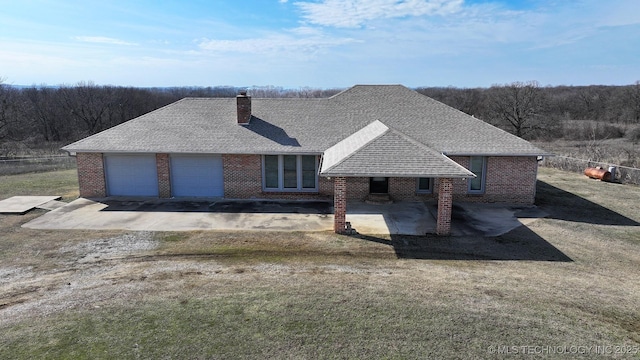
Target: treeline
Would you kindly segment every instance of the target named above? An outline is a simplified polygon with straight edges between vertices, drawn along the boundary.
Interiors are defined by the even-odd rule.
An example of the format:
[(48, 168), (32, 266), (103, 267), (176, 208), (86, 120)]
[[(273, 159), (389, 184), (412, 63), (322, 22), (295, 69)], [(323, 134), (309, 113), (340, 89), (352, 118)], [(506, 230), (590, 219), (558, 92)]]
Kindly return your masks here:
[[(634, 141), (640, 141), (640, 81), (628, 86), (568, 86), (542, 87), (535, 81), (514, 83), (483, 88), (421, 87), (417, 91), (526, 139), (601, 139), (627, 136)], [(233, 97), (242, 89), (229, 86), (203, 87), (145, 88), (101, 86), (89, 82), (55, 87), (45, 86), (16, 87), (3, 84), (0, 79), (0, 156), (14, 156), (20, 147), (37, 147), (44, 143), (67, 143), (101, 131), (186, 97)], [(279, 87), (249, 87), (249, 94), (255, 97), (327, 97), (338, 93), (341, 89), (318, 89), (310, 88), (286, 89)]]
[[(229, 86), (201, 87), (144, 88), (109, 86), (101, 86), (91, 83), (81, 83), (71, 86), (66, 85), (54, 87), (48, 86), (15, 87), (4, 84), (0, 81), (0, 157), (14, 156), (31, 148), (39, 148), (48, 143), (52, 144), (54, 149), (60, 144), (74, 141), (109, 128), (159, 108), (186, 97), (235, 97), (241, 89)], [(333, 95), (339, 91), (304, 88), (293, 90), (278, 87), (269, 86), (265, 87), (254, 87), (249, 90), (254, 97), (325, 97)]]
[(524, 138), (529, 139), (540, 139), (597, 140), (627, 136), (636, 141), (640, 140), (640, 80), (633, 85), (621, 86), (568, 86), (542, 87), (535, 81), (492, 86), (488, 88), (468, 88), (464, 89), (448, 87), (417, 88), (417, 91)]

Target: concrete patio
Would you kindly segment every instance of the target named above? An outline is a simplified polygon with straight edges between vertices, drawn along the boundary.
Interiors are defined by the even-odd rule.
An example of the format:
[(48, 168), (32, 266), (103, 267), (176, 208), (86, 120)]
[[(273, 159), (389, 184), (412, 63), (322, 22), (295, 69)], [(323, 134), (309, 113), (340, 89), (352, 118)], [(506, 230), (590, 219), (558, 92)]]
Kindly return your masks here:
[[(225, 201), (124, 199), (90, 199), (80, 198), (62, 207), (53, 210), (23, 225), (23, 227), (35, 229), (70, 229), (160, 231), (233, 230), (308, 231), (331, 231), (333, 227), (332, 203), (317, 201)], [(418, 202), (399, 202), (387, 205), (373, 205), (360, 202), (349, 202), (346, 219), (359, 234), (389, 234), (422, 235), (435, 233), (437, 205)], [(469, 235), (496, 236), (509, 231), (521, 225), (524, 217), (533, 218), (544, 217), (536, 207), (516, 208), (486, 204), (455, 204), (452, 235)]]

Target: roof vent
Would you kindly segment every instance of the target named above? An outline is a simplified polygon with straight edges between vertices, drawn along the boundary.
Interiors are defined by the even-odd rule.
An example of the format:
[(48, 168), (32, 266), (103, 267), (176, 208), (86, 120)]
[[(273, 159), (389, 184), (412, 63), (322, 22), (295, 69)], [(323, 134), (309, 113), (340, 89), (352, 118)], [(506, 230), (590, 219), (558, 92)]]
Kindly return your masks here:
[(236, 97), (237, 101), (237, 120), (238, 124), (244, 125), (248, 125), (250, 121), (251, 117), (251, 97), (247, 95), (247, 91), (242, 89)]

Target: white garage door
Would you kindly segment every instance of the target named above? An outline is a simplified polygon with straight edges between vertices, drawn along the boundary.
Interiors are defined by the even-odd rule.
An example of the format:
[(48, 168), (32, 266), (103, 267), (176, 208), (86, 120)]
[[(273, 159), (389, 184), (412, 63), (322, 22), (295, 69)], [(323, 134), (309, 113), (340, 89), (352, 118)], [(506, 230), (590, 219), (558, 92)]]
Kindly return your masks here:
[(220, 197), (224, 195), (222, 157), (219, 155), (209, 155), (205, 156), (193, 155), (171, 155), (171, 181), (172, 195), (175, 197)]
[(155, 155), (133, 155), (107, 154), (105, 157), (105, 165), (107, 188), (108, 196), (158, 196), (158, 183), (156, 162)]

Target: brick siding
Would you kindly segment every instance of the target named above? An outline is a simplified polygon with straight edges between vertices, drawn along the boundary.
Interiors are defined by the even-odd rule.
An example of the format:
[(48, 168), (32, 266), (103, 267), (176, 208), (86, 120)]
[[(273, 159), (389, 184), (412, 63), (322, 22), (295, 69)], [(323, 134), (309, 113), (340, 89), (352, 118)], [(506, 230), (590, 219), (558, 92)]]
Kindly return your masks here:
[(104, 168), (103, 155), (102, 153), (77, 153), (76, 158), (80, 197), (93, 198), (106, 197), (106, 185)]
[(159, 198), (171, 198), (172, 195), (171, 190), (171, 182), (170, 163), (170, 159), (169, 154), (156, 154), (156, 163), (158, 179)]
[[(423, 201), (435, 198), (433, 194), (417, 194), (417, 178), (407, 178), (391, 177), (389, 180), (389, 193), (393, 200), (402, 201)], [(370, 178), (366, 177), (349, 177), (347, 180), (347, 198), (350, 200), (354, 200), (363, 201), (369, 194)]]
[(227, 154), (223, 155), (224, 187), (224, 194), (225, 198), (234, 199), (246, 199), (250, 198), (269, 199), (287, 199), (294, 200), (298, 199), (321, 200), (331, 200), (333, 196), (333, 181), (323, 177), (319, 177), (318, 182), (318, 192), (279, 192), (263, 191), (262, 186), (262, 155), (231, 155)]
[[(535, 157), (488, 157), (485, 194), (467, 194), (467, 181), (462, 179), (452, 179), (453, 200), (458, 201), (481, 202), (495, 202), (533, 204), (535, 196), (537, 169), (538, 165)], [(318, 177), (318, 192), (266, 192), (262, 190), (262, 157), (258, 155), (222, 155), (224, 176), (224, 197), (231, 199), (261, 198), (272, 199), (318, 199), (329, 200), (333, 198), (334, 192), (333, 179)], [(103, 155), (99, 153), (78, 153), (77, 158), (80, 195), (84, 197), (106, 197), (106, 188), (103, 159)], [(434, 178), (433, 194), (417, 194), (417, 180), (413, 178), (403, 178), (391, 177), (389, 181), (389, 191), (392, 198), (398, 201), (403, 200), (420, 201), (437, 199), (439, 180)], [(169, 154), (156, 154), (156, 159), (160, 197), (171, 197), (170, 170)], [(369, 177), (351, 177), (346, 179), (346, 196), (348, 200), (364, 200), (369, 193)], [(469, 168), (469, 157), (452, 157), (452, 159), (464, 167)]]
[(337, 233), (344, 233), (346, 228), (346, 216), (347, 198), (345, 192), (346, 192), (347, 184), (346, 178), (342, 177), (336, 177), (334, 180), (334, 231)]
[[(454, 187), (453, 192), (455, 201), (478, 202), (493, 202), (527, 204), (533, 204), (535, 199), (537, 171), (538, 167), (536, 157), (531, 156), (529, 157), (487, 157), (487, 163), (485, 185), (485, 190), (484, 194), (467, 194), (467, 181), (460, 179), (454, 179), (453, 183)], [(451, 159), (468, 169), (470, 160), (470, 157), (451, 157)]]
[(226, 154), (222, 155), (224, 179), (224, 197), (232, 199), (241, 199), (258, 197), (262, 192), (261, 155), (230, 155)]
[(439, 180), (438, 191), (438, 204), (437, 217), (436, 234), (443, 236), (450, 235), (451, 229), (452, 200), (453, 187), (453, 183), (451, 178), (443, 178)]

